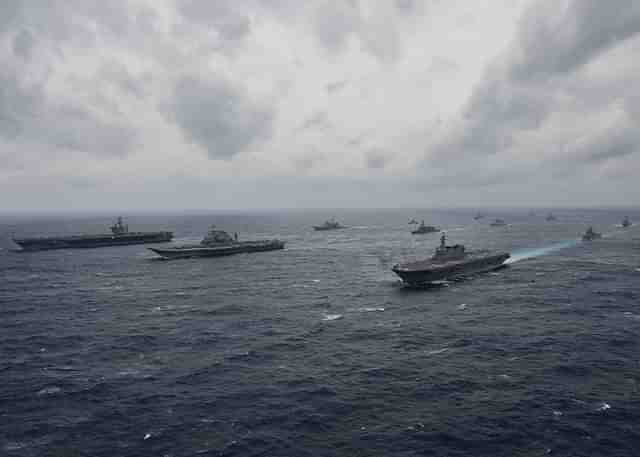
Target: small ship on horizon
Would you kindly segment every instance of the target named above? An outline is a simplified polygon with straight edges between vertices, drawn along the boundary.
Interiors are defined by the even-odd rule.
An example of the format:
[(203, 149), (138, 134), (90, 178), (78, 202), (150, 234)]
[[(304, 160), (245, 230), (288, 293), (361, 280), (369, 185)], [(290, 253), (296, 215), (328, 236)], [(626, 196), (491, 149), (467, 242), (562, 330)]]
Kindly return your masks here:
[(589, 227), (583, 235), (582, 238), (583, 241), (592, 241), (596, 239), (600, 239), (602, 238), (602, 234), (594, 231), (592, 227)]
[(625, 216), (621, 224), (623, 228), (627, 228), (631, 226), (632, 224), (632, 222), (630, 221), (628, 216)]
[(440, 241), (440, 245), (433, 256), (428, 259), (393, 265), (392, 271), (398, 275), (406, 285), (417, 287), (425, 286), (441, 280), (451, 279), (472, 274), (494, 270), (503, 267), (506, 260), (510, 258), (510, 254), (505, 252), (492, 253), (488, 251), (467, 252), (464, 245), (457, 244), (452, 246), (446, 245), (446, 236), (443, 232)]
[(225, 256), (243, 253), (263, 252), (267, 251), (284, 249), (285, 242), (276, 239), (270, 240), (238, 241), (237, 232), (233, 237), (225, 231), (217, 229), (215, 225), (212, 225), (207, 234), (199, 244), (187, 245), (163, 248), (147, 248), (158, 254), (161, 258), (168, 259), (204, 257), (214, 257)]
[(105, 234), (89, 235), (91, 234), (54, 237), (13, 238), (13, 241), (21, 247), (23, 251), (35, 251), (59, 249), (84, 248), (91, 248), (154, 243), (163, 243), (171, 241), (173, 237), (173, 232), (168, 231), (150, 232), (130, 232), (128, 226), (123, 223), (122, 217), (118, 217), (117, 221), (114, 225), (110, 227), (111, 234)]
[(344, 226), (339, 223), (333, 218), (332, 219), (325, 221), (322, 225), (316, 226), (313, 227), (315, 231), (323, 231), (332, 230), (343, 229), (347, 227), (345, 226)]
[(411, 232), (413, 234), (425, 234), (438, 232), (442, 231), (440, 229), (434, 226), (429, 225), (425, 225), (424, 220), (422, 220), (420, 224), (417, 229), (416, 229)]

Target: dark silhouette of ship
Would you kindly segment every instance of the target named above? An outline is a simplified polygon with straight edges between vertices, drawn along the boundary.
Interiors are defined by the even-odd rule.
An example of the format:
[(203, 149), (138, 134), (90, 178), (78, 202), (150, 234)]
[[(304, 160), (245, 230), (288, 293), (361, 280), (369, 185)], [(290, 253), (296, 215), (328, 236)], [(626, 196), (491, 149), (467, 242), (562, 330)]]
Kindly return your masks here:
[(347, 228), (336, 221), (332, 217), (332, 219), (326, 221), (321, 225), (312, 227), (317, 231), (323, 231), (341, 229)]
[(602, 234), (594, 231), (592, 227), (589, 227), (583, 235), (582, 238), (583, 241), (592, 241), (596, 239), (600, 239), (602, 238)]
[(440, 232), (440, 229), (436, 227), (428, 225), (425, 225), (424, 220), (422, 220), (418, 228), (412, 231), (411, 233), (414, 234), (425, 234), (437, 232)]
[(551, 213), (549, 213), (546, 218), (546, 221), (555, 221), (557, 220), (556, 216), (555, 216)]
[(168, 231), (152, 232), (130, 232), (128, 226), (123, 223), (122, 217), (119, 217), (114, 225), (110, 227), (111, 234), (83, 235), (79, 235), (55, 237), (14, 238), (13, 241), (20, 246), (25, 251), (34, 251), (58, 249), (83, 248), (93, 248), (126, 245), (169, 242), (173, 237), (173, 233)]
[(629, 216), (625, 216), (625, 217), (622, 222), (622, 227), (625, 228), (630, 227), (632, 224), (628, 217)]
[(272, 240), (238, 241), (237, 232), (233, 237), (225, 231), (219, 230), (213, 225), (207, 234), (199, 244), (187, 245), (163, 248), (148, 248), (161, 257), (167, 259), (202, 257), (215, 257), (246, 253), (260, 252), (283, 249), (285, 244), (284, 242), (276, 239)]
[(507, 252), (493, 253), (486, 251), (466, 252), (464, 245), (457, 244), (452, 246), (446, 245), (446, 237), (444, 232), (441, 237), (441, 242), (434, 255), (428, 259), (394, 265), (392, 271), (402, 279), (404, 283), (410, 286), (424, 286), (439, 281), (497, 269), (503, 266), (505, 261), (511, 256)]
[(496, 227), (501, 226), (505, 226), (507, 225), (505, 221), (502, 219), (496, 219), (489, 225)]

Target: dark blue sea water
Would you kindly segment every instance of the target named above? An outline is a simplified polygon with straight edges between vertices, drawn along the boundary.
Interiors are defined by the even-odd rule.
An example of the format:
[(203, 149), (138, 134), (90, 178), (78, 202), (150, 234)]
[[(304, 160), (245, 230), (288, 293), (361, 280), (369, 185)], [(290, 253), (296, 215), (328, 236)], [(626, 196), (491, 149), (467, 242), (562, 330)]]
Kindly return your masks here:
[[(622, 211), (556, 211), (557, 222), (545, 222), (546, 212), (501, 212), (475, 222), (471, 211), (378, 211), (130, 216), (127, 221), (133, 230), (174, 229), (179, 242), (199, 240), (211, 222), (245, 239), (280, 237), (288, 242), (286, 250), (222, 258), (157, 261), (144, 246), (23, 253), (11, 252), (10, 234), (23, 235), (105, 231), (113, 217), (4, 217), (0, 226), (0, 455), (13, 456), (510, 456), (638, 456), (640, 450), (640, 225), (621, 230)], [(407, 222), (412, 217), (446, 228), (450, 240), (475, 248), (508, 249), (517, 260), (503, 270), (428, 290), (403, 289), (389, 268), (400, 260), (431, 255), (439, 235), (411, 236)], [(350, 229), (315, 233), (310, 227), (333, 215)], [(606, 235), (601, 241), (586, 244), (577, 240), (589, 224)], [(503, 217), (512, 225), (501, 228), (488, 227), (492, 217)], [(640, 223), (639, 211), (628, 215)]]

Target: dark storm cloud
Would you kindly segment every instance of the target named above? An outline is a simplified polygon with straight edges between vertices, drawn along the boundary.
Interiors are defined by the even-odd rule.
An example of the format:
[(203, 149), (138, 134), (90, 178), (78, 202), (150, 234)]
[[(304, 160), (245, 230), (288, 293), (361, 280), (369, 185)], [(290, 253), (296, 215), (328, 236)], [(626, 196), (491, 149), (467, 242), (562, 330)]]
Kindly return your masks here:
[[(443, 161), (442, 158), (498, 155), (511, 148), (517, 148), (519, 140), (529, 133), (542, 131), (551, 114), (572, 108), (572, 104), (579, 104), (581, 112), (588, 114), (608, 111), (610, 103), (631, 93), (640, 93), (637, 82), (630, 82), (625, 89), (615, 87), (616, 79), (624, 78), (622, 74), (602, 84), (598, 91), (587, 91), (579, 69), (640, 32), (640, 2), (632, 0), (617, 0), (609, 2), (594, 0), (570, 0), (564, 9), (559, 2), (544, 0), (535, 3), (522, 18), (517, 36), (508, 53), (488, 68), (482, 81), (477, 85), (464, 109), (462, 118), (432, 150), (434, 163), (444, 163), (446, 167), (454, 167), (455, 163)], [(574, 157), (574, 167), (608, 158), (627, 156), (637, 149), (638, 137), (625, 128), (604, 129), (599, 137), (587, 139), (594, 144), (578, 147), (570, 146), (568, 151), (573, 151), (580, 157)], [(564, 157), (558, 156), (554, 160), (562, 161)]]
[(215, 79), (203, 80), (185, 76), (176, 83), (170, 100), (164, 108), (165, 116), (179, 126), (187, 139), (205, 148), (210, 157), (216, 159), (228, 159), (245, 150), (257, 141), (268, 139), (272, 132), (273, 114), (271, 110), (252, 102), (244, 91), (224, 81)]

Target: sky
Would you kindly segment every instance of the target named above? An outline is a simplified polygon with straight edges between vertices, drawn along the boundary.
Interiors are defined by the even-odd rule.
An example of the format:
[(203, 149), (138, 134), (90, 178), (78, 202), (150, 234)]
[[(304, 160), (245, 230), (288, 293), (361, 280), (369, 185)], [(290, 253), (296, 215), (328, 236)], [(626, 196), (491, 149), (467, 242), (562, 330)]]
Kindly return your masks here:
[(640, 1), (632, 0), (225, 0), (3, 0), (0, 4), (0, 211), (72, 211), (398, 207), (590, 207), (640, 205), (640, 58)]

